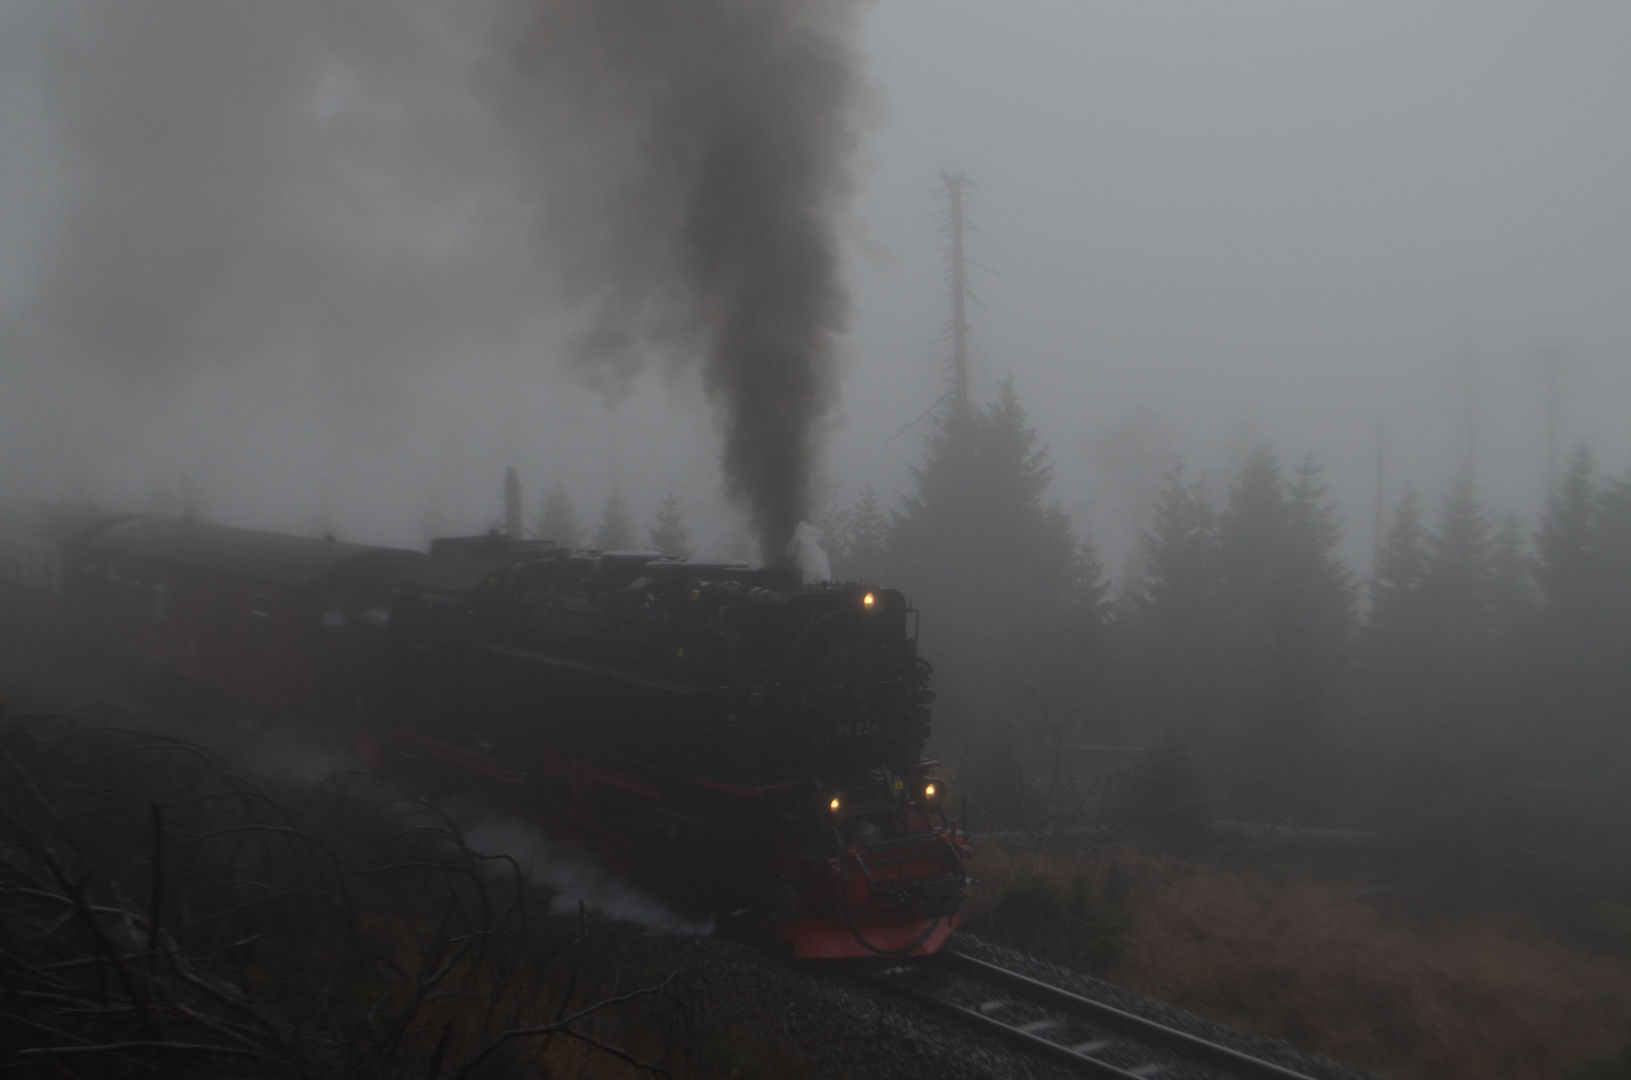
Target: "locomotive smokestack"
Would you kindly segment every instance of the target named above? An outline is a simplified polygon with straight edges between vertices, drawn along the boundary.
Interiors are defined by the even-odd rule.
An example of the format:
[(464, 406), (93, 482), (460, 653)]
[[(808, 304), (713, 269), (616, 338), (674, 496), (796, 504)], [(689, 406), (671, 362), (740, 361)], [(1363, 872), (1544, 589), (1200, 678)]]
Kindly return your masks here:
[(796, 529), (806, 514), (822, 421), (833, 403), (837, 384), (835, 339), (846, 325), (847, 297), (840, 281), (837, 224), (851, 197), (850, 163), (863, 91), (855, 0), (695, 0), (682, 4), (655, 4), (642, 0), (518, 0), (512, 9), (518, 61), (491, 83), (510, 123), (534, 130), (529, 168), (547, 185), (548, 241), (557, 252), (566, 238), (582, 260), (574, 269), (584, 300), (598, 304), (595, 318), (577, 341), (576, 358), (592, 381), (615, 393), (655, 353), (674, 361), (698, 363), (723, 428), (723, 475), (727, 492), (745, 506), (766, 562), (790, 564)]

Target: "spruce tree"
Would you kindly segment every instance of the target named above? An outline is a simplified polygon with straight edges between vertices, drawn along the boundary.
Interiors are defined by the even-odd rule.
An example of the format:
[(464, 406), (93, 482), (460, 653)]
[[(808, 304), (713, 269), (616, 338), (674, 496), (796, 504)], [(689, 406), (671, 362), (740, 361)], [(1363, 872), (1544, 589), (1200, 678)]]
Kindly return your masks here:
[[(1423, 759), (1426, 691), (1436, 674), (1431, 652), (1432, 635), (1424, 586), (1429, 556), (1429, 539), (1418, 491), (1408, 486), (1395, 503), (1377, 555), (1370, 585), (1370, 605), (1362, 636), (1362, 708), (1365, 758), (1375, 772), (1372, 787), (1388, 792), (1387, 799), (1395, 804), (1384, 812), (1407, 817), (1415, 810), (1420, 795), (1398, 789), (1402, 763)], [(1402, 797), (1410, 806), (1398, 805)]]
[(1421, 578), (1422, 637), (1404, 663), (1411, 680), (1401, 686), (1397, 704), (1414, 726), (1407, 752), (1419, 760), (1416, 799), (1428, 799), (1487, 766), (1499, 697), (1493, 690), (1496, 673), (1493, 654), (1492, 521), (1465, 479), (1455, 481), (1441, 503), (1437, 519), (1426, 540), (1426, 559)]
[(608, 498), (600, 521), (593, 537), (592, 546), (598, 551), (614, 551), (631, 549), (636, 542), (635, 528), (632, 516), (622, 498), (614, 491)]
[(1631, 636), (1631, 471), (1602, 483), (1596, 503), (1597, 586), (1599, 594), (1592, 655), (1596, 669), (1602, 673), (1599, 692), (1599, 712), (1610, 749), (1597, 760), (1600, 768), (1605, 762), (1622, 762), (1631, 757), (1631, 724), (1625, 723), (1631, 710)]
[(1181, 466), (1170, 473), (1154, 504), (1148, 527), (1141, 534), (1135, 572), (1124, 582), (1117, 622), (1128, 711), (1143, 730), (1135, 738), (1167, 737), (1193, 744), (1206, 740), (1217, 723), (1222, 669), (1220, 649), (1222, 634), (1219, 587), (1218, 520), (1204, 483), (1185, 480)]
[(1225, 785), (1241, 812), (1267, 819), (1325, 819), (1334, 811), (1343, 779), (1337, 747), (1341, 683), (1350, 645), (1353, 613), (1351, 579), (1335, 552), (1341, 533), (1315, 461), (1306, 457), (1287, 484), (1273, 452), (1265, 445), (1249, 456), (1219, 518), (1218, 539), (1221, 625), (1226, 629), (1218, 647), (1227, 662), (1221, 706), (1225, 741), (1215, 750)]
[(1550, 496), (1537, 536), (1537, 578), (1556, 617), (1567, 624), (1589, 619), (1588, 611), (1593, 605), (1593, 580), (1596, 576), (1594, 547), (1598, 488), (1593, 459), (1588, 449), (1582, 446), (1572, 455), (1564, 477)]
[(1418, 491), (1407, 486), (1395, 504), (1377, 556), (1370, 588), (1370, 608), (1364, 630), (1362, 651), (1376, 735), (1398, 751), (1411, 737), (1424, 687), (1433, 676), (1431, 654), (1432, 635), (1425, 586), (1429, 557), (1429, 539)]
[(887, 553), (888, 522), (874, 486), (869, 483), (862, 487), (855, 504), (848, 512), (848, 542), (840, 564), (842, 576), (853, 579), (877, 579), (881, 577)]
[(548, 540), (566, 547), (576, 548), (582, 541), (581, 527), (577, 514), (563, 482), (558, 481), (545, 498), (538, 513), (534, 517), (531, 533), (533, 539)]
[(1631, 584), (1631, 469), (1623, 475), (1602, 482), (1595, 504), (1596, 527), (1594, 544), (1597, 568), (1598, 608), (1604, 615), (1597, 628), (1606, 654), (1622, 658), (1621, 673), (1626, 673), (1623, 659), (1631, 654)]
[(1492, 533), (1490, 515), (1476, 498), (1470, 483), (1462, 479), (1455, 481), (1443, 501), (1436, 527), (1429, 540), (1429, 556), (1423, 579), (1423, 590), (1440, 660), (1476, 664), (1490, 626), (1493, 593), (1490, 561)]
[(1186, 482), (1181, 467), (1171, 472), (1155, 503), (1149, 527), (1140, 535), (1138, 571), (1127, 582), (1127, 599), (1138, 609), (1182, 615), (1184, 624), (1192, 624), (1215, 613), (1218, 555), (1217, 515), (1203, 482)]
[(1451, 813), (1472, 785), (1504, 773), (1524, 773), (1536, 747), (1534, 732), (1549, 725), (1547, 704), (1536, 702), (1537, 617), (1540, 594), (1534, 587), (1534, 569), (1520, 520), (1511, 515), (1496, 521), (1463, 478), (1450, 485), (1431, 528), (1424, 524), (1420, 499), (1410, 490), (1398, 502), (1378, 556), (1364, 638), (1363, 662), (1366, 757), (1378, 771), (1379, 812), (1396, 820), (1414, 822)]
[(1422, 593), (1428, 559), (1426, 530), (1422, 519), (1420, 497), (1415, 488), (1406, 488), (1393, 508), (1392, 516), (1378, 553), (1370, 591), (1371, 600), (1367, 631), (1369, 647), (1377, 652), (1377, 664), (1393, 664), (1402, 656), (1421, 648), (1425, 626)]
[(1604, 769), (1631, 756), (1631, 725), (1625, 724), (1631, 690), (1631, 588), (1631, 472), (1622, 478), (1598, 477), (1590, 454), (1583, 448), (1574, 453), (1567, 472), (1550, 499), (1536, 536), (1535, 575), (1541, 590), (1540, 670), (1532, 696), (1536, 714), (1546, 717), (1545, 730), (1531, 739), (1531, 756), (1555, 775), (1586, 781), (1598, 779)]
[(1289, 567), (1296, 587), (1300, 621), (1295, 630), (1308, 636), (1324, 652), (1326, 662), (1346, 662), (1355, 627), (1355, 580), (1338, 553), (1343, 530), (1323, 479), (1323, 467), (1307, 454), (1296, 468), (1288, 493), (1288, 538), (1294, 563)]
[[(923, 611), (926, 648), (936, 657), (949, 700), (987, 712), (1020, 698), (1053, 701), (1061, 715), (1092, 708), (1081, 691), (1082, 672), (1093, 665), (1080, 655), (1079, 628), (1100, 618), (1102, 587), (1091, 551), (1075, 534), (1062, 506), (1044, 501), (1052, 475), (1046, 448), (1028, 423), (1011, 378), (1002, 384), (996, 401), (969, 418), (953, 410), (939, 417), (922, 464), (914, 469), (914, 489), (891, 520), (885, 578), (905, 589)], [(980, 687), (984, 701), (976, 706), (968, 695)]]
[(688, 557), (692, 551), (689, 530), (685, 527), (683, 510), (676, 492), (670, 491), (665, 497), (656, 517), (656, 524), (647, 531), (653, 549), (665, 555), (677, 557)]
[(1489, 602), (1491, 617), (1490, 633), (1498, 661), (1505, 670), (1511, 670), (1505, 662), (1521, 663), (1529, 659), (1522, 655), (1539, 619), (1539, 596), (1536, 587), (1536, 564), (1525, 537), (1523, 519), (1515, 513), (1507, 513), (1496, 523), (1491, 539), (1489, 553)]
[(1284, 486), (1277, 458), (1267, 446), (1260, 446), (1246, 460), (1234, 485), (1230, 487), (1224, 509), (1219, 516), (1219, 562), (1220, 586), (1225, 592), (1225, 613), (1238, 632), (1256, 635), (1261, 628), (1265, 608), (1273, 602), (1276, 583), (1286, 559), (1288, 514)]
[(1309, 455), (1304, 455), (1286, 489), (1285, 558), (1269, 619), (1282, 665), (1300, 669), (1317, 699), (1309, 704), (1321, 714), (1320, 723), (1333, 718), (1337, 710), (1339, 686), (1354, 655), (1357, 636), (1356, 588), (1354, 578), (1338, 552), (1343, 530), (1324, 483), (1322, 467)]

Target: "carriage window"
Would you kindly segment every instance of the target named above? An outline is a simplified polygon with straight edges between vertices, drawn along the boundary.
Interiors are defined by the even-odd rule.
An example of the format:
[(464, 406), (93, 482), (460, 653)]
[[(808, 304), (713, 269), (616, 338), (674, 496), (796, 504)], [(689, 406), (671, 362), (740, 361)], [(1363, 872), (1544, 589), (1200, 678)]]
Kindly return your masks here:
[(251, 644), (263, 648), (270, 648), (272, 643), (271, 634), (271, 623), (272, 615), (270, 598), (263, 594), (254, 594), (251, 598), (246, 629), (246, 633)]

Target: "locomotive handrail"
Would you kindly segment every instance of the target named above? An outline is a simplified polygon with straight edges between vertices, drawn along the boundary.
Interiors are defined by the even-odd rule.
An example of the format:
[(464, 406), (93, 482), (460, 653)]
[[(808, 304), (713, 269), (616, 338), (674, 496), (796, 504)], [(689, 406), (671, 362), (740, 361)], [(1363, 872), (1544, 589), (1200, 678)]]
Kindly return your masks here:
[(678, 695), (699, 696), (715, 692), (715, 687), (663, 679), (609, 665), (550, 655), (539, 651), (504, 645), (487, 644), (483, 647), (492, 652), (561, 669), (601, 676)]

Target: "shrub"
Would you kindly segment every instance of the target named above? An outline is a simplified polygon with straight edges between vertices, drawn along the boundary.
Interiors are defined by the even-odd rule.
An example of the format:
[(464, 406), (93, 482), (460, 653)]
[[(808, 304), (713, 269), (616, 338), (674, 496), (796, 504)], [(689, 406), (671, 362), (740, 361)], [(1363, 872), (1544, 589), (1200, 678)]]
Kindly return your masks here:
[(1598, 1059), (1581, 1063), (1564, 1074), (1563, 1080), (1631, 1080), (1631, 1037), (1618, 1055), (1607, 1059)]
[(1211, 814), (1205, 779), (1184, 745), (1173, 741), (1163, 741), (1148, 747), (1135, 769), (1129, 786), (1127, 816), (1130, 823), (1147, 828), (1158, 837), (1170, 843), (1186, 845), (1197, 842)]
[(1061, 891), (1050, 878), (1038, 873), (1021, 873), (998, 895), (985, 919), (987, 936), (1005, 944), (1093, 974), (1116, 963), (1123, 956), (1130, 920), (1121, 907), (1095, 899), (1089, 877), (1079, 874), (1072, 878), (1067, 888)]

